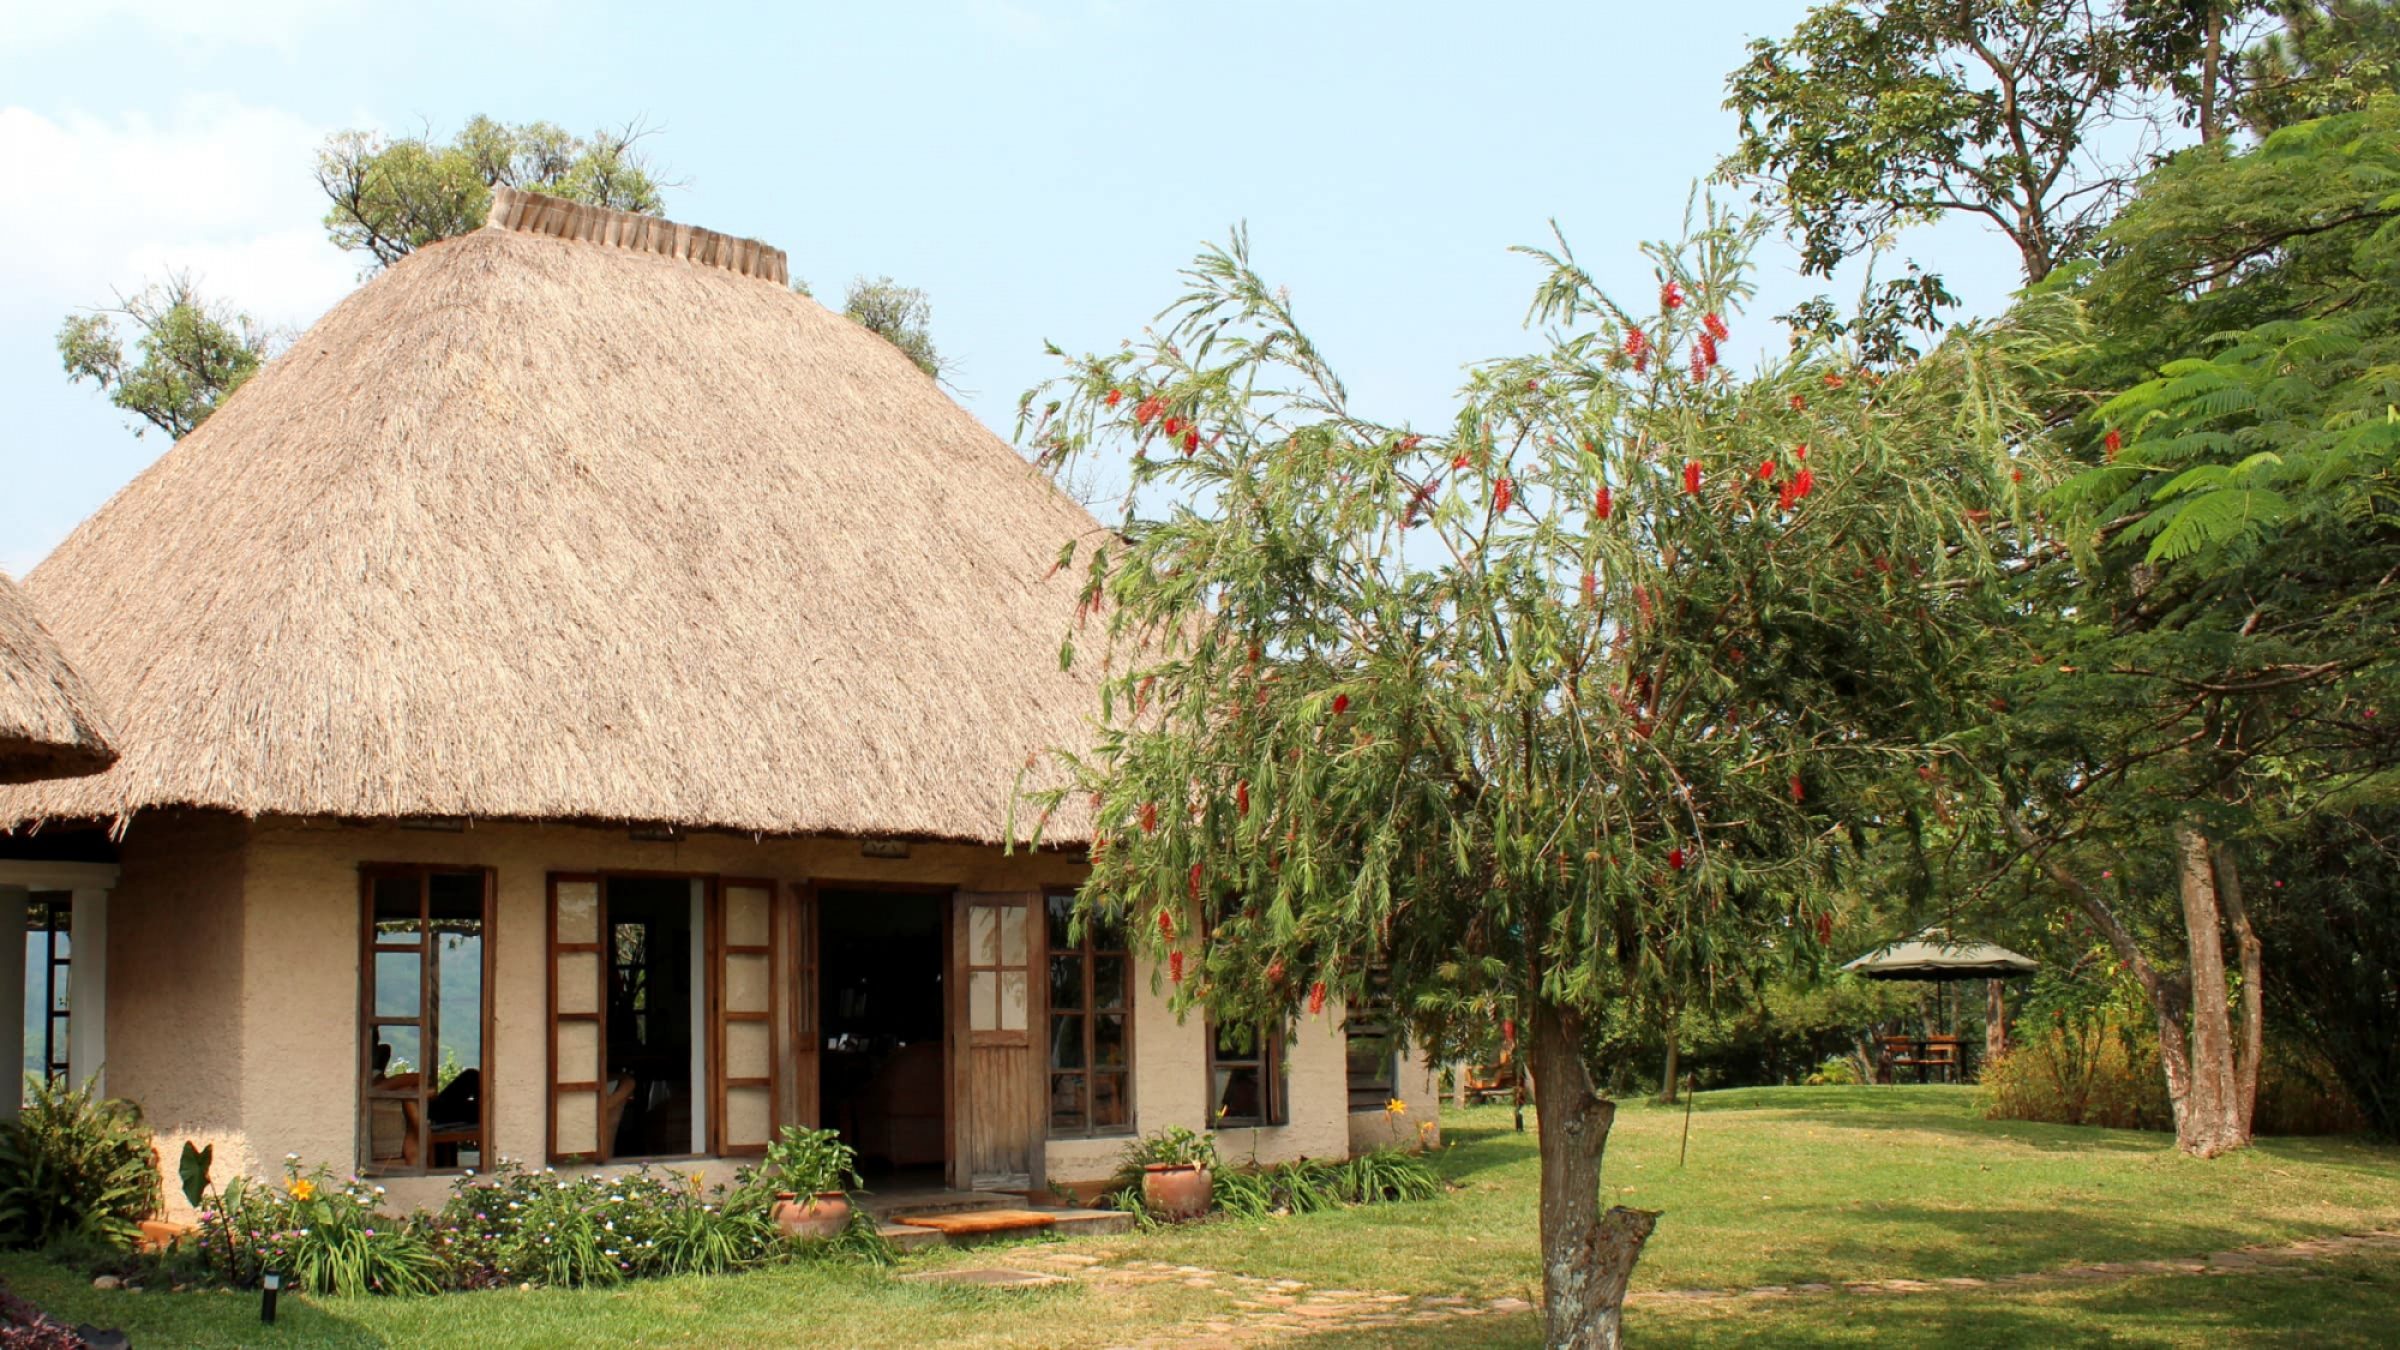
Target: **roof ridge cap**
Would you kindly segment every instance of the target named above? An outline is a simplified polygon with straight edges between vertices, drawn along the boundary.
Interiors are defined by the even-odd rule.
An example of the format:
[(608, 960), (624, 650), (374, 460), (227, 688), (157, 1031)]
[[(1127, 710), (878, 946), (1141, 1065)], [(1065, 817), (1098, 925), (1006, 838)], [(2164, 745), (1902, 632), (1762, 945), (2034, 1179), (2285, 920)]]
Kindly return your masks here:
[(499, 186), (494, 188), (486, 227), (580, 241), (672, 257), (788, 286), (788, 264), (785, 252), (755, 239), (738, 237), (645, 214), (586, 204), (554, 196)]

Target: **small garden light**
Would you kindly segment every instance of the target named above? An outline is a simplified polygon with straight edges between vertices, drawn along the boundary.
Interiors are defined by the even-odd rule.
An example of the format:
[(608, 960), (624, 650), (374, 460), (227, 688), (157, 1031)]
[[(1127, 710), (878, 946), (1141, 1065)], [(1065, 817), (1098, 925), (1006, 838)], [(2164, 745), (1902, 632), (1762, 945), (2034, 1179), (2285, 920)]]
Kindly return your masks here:
[(262, 1323), (271, 1325), (275, 1322), (278, 1297), (284, 1279), (279, 1273), (269, 1272), (264, 1274), (262, 1281), (262, 1301), (260, 1314)]

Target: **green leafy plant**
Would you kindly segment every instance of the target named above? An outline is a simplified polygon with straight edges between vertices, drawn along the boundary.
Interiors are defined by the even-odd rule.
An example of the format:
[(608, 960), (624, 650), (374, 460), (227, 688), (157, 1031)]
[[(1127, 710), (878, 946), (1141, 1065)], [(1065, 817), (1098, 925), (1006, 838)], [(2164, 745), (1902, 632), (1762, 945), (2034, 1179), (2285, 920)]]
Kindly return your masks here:
[(760, 1164), (745, 1174), (762, 1186), (799, 1195), (854, 1189), (861, 1183), (855, 1167), (856, 1153), (832, 1130), (785, 1126), (768, 1148)]
[(213, 1143), (205, 1147), (197, 1147), (188, 1139), (183, 1145), (178, 1169), (181, 1188), (188, 1204), (197, 1209), (202, 1206), (209, 1187), (210, 1172), (213, 1161)]
[(1439, 1174), (1419, 1156), (1394, 1149), (1381, 1149), (1359, 1156), (1332, 1168), (1334, 1193), (1345, 1204), (1371, 1204), (1428, 1200), (1440, 1195), (1446, 1186)]
[(1121, 1171), (1138, 1175), (1145, 1167), (1153, 1165), (1197, 1166), (1215, 1170), (1221, 1166), (1213, 1138), (1183, 1126), (1174, 1126), (1143, 1135), (1128, 1144), (1121, 1155)]
[(0, 1236), (13, 1245), (43, 1247), (72, 1236), (129, 1249), (139, 1237), (138, 1222), (159, 1210), (161, 1192), (153, 1137), (137, 1106), (129, 1102), (95, 1097), (87, 1088), (37, 1080), (29, 1084), (28, 1099), (18, 1120), (0, 1128)]

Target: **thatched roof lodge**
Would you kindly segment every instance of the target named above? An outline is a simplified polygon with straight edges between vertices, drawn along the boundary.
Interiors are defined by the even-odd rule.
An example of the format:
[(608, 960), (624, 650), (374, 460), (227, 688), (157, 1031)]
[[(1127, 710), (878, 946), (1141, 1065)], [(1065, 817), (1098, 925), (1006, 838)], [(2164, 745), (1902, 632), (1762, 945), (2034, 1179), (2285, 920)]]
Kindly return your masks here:
[(116, 754), (84, 680), (70, 665), (19, 589), (4, 576), (0, 576), (0, 783), (20, 783), (94, 773), (113, 764)]
[(75, 1071), (144, 1104), (171, 1157), (181, 1138), (215, 1143), (220, 1164), (259, 1169), (286, 1152), (387, 1177), (411, 1199), (498, 1155), (566, 1164), (755, 1154), (779, 1123), (836, 1125), (877, 1165), (984, 1187), (1098, 1180), (1134, 1127), (1253, 1121), (1262, 1157), (1346, 1148), (1350, 1093), (1424, 1096), (1430, 1083), (1345, 1082), (1345, 1039), (1330, 1018), (1242, 1057), (1174, 1016), (1117, 945), (1054, 921), (1081, 875), (1082, 820), (1055, 820), (1043, 850), (1002, 848), (1013, 786), (1032, 756), (1088, 738), (1098, 709), (1093, 672), (1057, 660), (1076, 617), (1075, 582), (1053, 560), (1096, 523), (882, 339), (787, 286), (782, 254), (753, 240), (501, 191), (488, 228), (418, 251), (359, 289), (73, 533), (27, 583), (112, 717), (122, 758), (103, 774), (1, 790), (0, 887), (14, 868), (73, 868)]

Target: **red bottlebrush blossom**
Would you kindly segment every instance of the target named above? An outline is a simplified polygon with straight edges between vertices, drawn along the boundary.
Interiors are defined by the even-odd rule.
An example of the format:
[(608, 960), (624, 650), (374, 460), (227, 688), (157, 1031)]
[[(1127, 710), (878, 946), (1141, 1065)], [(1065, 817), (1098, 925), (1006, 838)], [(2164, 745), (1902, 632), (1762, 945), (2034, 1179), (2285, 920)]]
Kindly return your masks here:
[(1172, 942), (1176, 934), (1176, 928), (1171, 912), (1162, 909), (1158, 916), (1159, 927), (1164, 940)]
[(1347, 694), (1337, 694), (1332, 703), (1332, 711), (1338, 715), (1346, 712), (1350, 702)]
[(1181, 442), (1184, 455), (1188, 456), (1194, 453), (1198, 446), (1200, 438), (1196, 430), (1186, 428)]
[(1680, 308), (1685, 300), (1684, 293), (1677, 282), (1670, 280), (1661, 287), (1660, 300), (1662, 308), (1670, 311)]
[(1469, 467), (1471, 463), (1471, 457), (1467, 454), (1462, 452), (1453, 459), (1453, 470), (1463, 470)]
[(1642, 584), (1636, 584), (1633, 588), (1632, 593), (1640, 617), (1645, 623), (1653, 617), (1654, 603), (1649, 588)]
[(1795, 773), (1789, 780), (1789, 788), (1792, 798), (1796, 802), (1804, 801), (1805, 796), (1803, 779)]
[(2021, 483), (2024, 477), (2022, 469), (2011, 469), (2011, 482)]
[(1496, 512), (1505, 513), (1513, 501), (1514, 488), (1512, 479), (1504, 476), (1497, 480), (1494, 490), (1494, 507)]
[(1587, 601), (1595, 598), (1597, 581), (1595, 573), (1587, 571), (1582, 574), (1581, 582), (1582, 592)]
[(1199, 899), (1201, 892), (1204, 872), (1202, 864), (1195, 862), (1189, 870), (1188, 881), (1188, 892), (1191, 898), (1195, 900)]
[(1525, 389), (1529, 392), (1537, 392), (1540, 387), (1538, 379), (1528, 379), (1525, 383)]
[(1155, 801), (1143, 803), (1139, 815), (1140, 828), (1146, 833), (1154, 832), (1157, 824), (1157, 807)]
[(1123, 397), (1122, 389), (1111, 388), (1106, 395), (1104, 400), (1106, 405), (1113, 408), (1119, 405)]
[(1793, 411), (1805, 411), (1807, 406), (1806, 400), (1803, 394), (1796, 393), (1790, 396), (1789, 404)]
[(2122, 447), (2122, 436), (2119, 430), (2111, 427), (2104, 436), (2103, 443), (2109, 458), (2113, 459)]
[(1797, 503), (1799, 495), (1796, 488), (1796, 482), (1788, 479), (1780, 486), (1778, 494), (1778, 509), (1785, 512), (1791, 511)]
[(1250, 793), (1246, 779), (1236, 783), (1235, 798), (1238, 813), (1245, 816), (1250, 812)]
[(1598, 520), (1609, 520), (1613, 510), (1613, 495), (1609, 487), (1603, 486), (1595, 491), (1594, 510)]
[(1687, 857), (1684, 850), (1679, 847), (1675, 847), (1668, 852), (1667, 859), (1670, 867), (1677, 871), (1683, 870), (1687, 863)]
[(1719, 364), (1718, 339), (1712, 334), (1703, 332), (1695, 343), (1695, 350), (1699, 357), (1704, 360), (1707, 367), (1712, 368)]
[(1813, 490), (1813, 471), (1803, 467), (1795, 476), (1792, 482), (1794, 493), (1797, 498), (1806, 498)]
[(1833, 932), (1833, 919), (1829, 912), (1819, 913), (1816, 919), (1815, 928), (1817, 939), (1821, 945), (1830, 943)]
[(1805, 462), (1808, 457), (1809, 449), (1807, 443), (1800, 443), (1795, 446), (1794, 457), (1796, 461)]
[(1701, 489), (1702, 481), (1702, 468), (1697, 460), (1687, 460), (1683, 470), (1683, 481), (1685, 492), (1696, 495)]
[(1162, 429), (1167, 436), (1171, 438), (1178, 436), (1186, 424), (1177, 416), (1167, 416), (1162, 424)]
[(1649, 348), (1649, 343), (1645, 331), (1639, 328), (1633, 328), (1627, 332), (1622, 346), (1626, 355), (1631, 358), (1637, 373), (1646, 370)]
[(1154, 394), (1145, 398), (1137, 405), (1135, 414), (1138, 425), (1146, 425), (1157, 418), (1165, 409), (1165, 401), (1158, 395)]
[(1321, 1015), (1326, 1003), (1327, 993), (1325, 984), (1320, 981), (1313, 984), (1309, 992), (1308, 1007), (1311, 1015)]
[(1285, 973), (1285, 966), (1282, 961), (1276, 960), (1270, 964), (1266, 971), (1266, 978), (1271, 985), (1281, 983)]
[(1774, 476), (1777, 464), (1770, 458), (1761, 464), (1758, 471), (1758, 478), (1762, 481), (1770, 481)]
[(1840, 389), (1846, 386), (1846, 380), (1839, 374), (1829, 373), (1824, 378), (1824, 385), (1829, 389)]
[(1171, 982), (1179, 985), (1184, 978), (1185, 968), (1185, 953), (1181, 951), (1174, 951), (1169, 958), (1169, 970)]
[(1692, 350), (1689, 365), (1689, 376), (1694, 383), (1704, 382), (1709, 374), (1710, 366), (1701, 347), (1696, 344)]
[(1413, 451), (1422, 443), (1422, 436), (1412, 434), (1403, 437), (1398, 444), (1398, 448), (1402, 453)]
[(1720, 342), (1730, 338), (1729, 329), (1724, 320), (1716, 312), (1710, 312), (1703, 317), (1703, 327), (1708, 336)]

